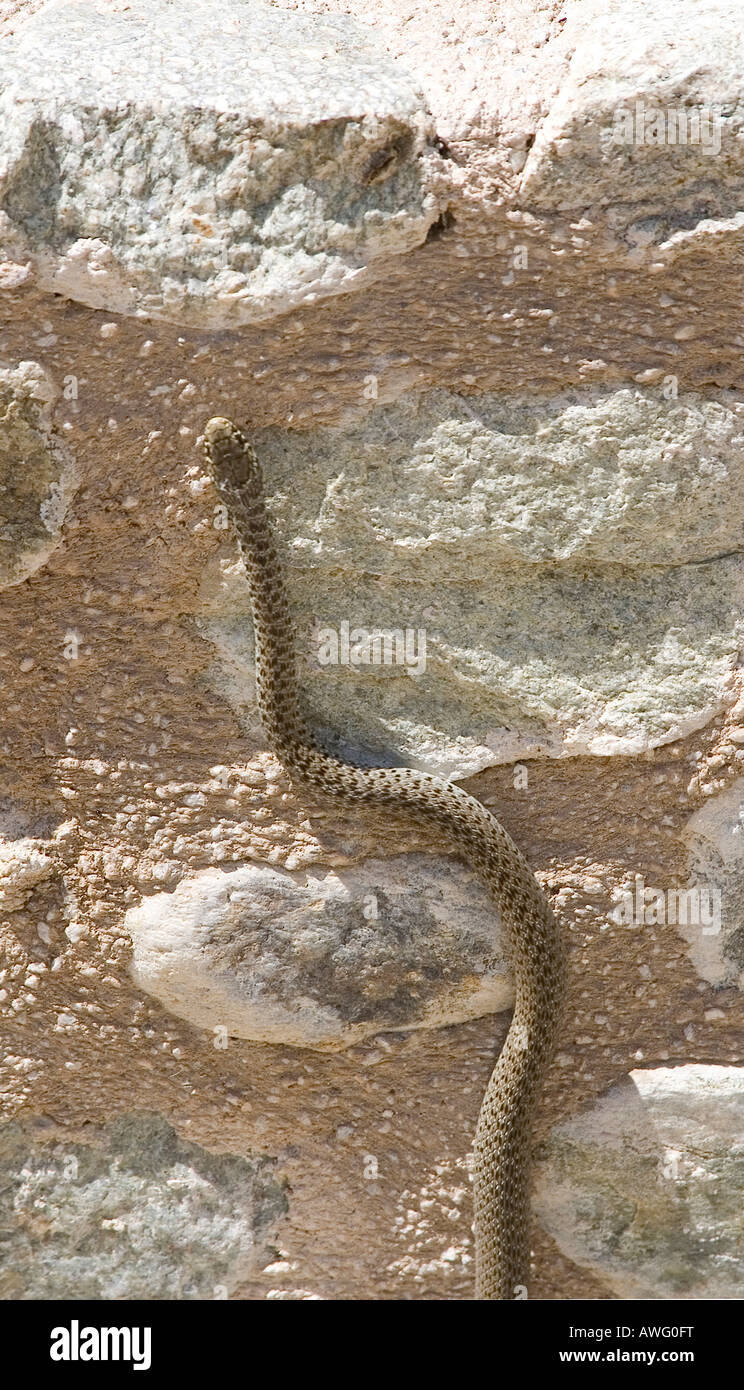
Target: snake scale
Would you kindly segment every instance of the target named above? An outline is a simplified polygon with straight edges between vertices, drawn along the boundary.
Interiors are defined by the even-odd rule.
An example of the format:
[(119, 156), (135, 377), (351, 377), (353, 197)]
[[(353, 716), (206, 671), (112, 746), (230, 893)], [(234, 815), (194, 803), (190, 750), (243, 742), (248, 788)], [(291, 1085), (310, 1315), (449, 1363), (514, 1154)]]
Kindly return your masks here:
[(327, 755), (306, 726), (299, 704), (292, 629), (284, 580), (265, 507), (262, 474), (254, 449), (237, 425), (219, 416), (208, 421), (203, 439), (208, 466), (234, 526), (248, 578), (255, 635), (257, 701), (267, 741), (292, 778), (351, 803), (379, 807), (439, 831), (443, 841), (472, 867), (487, 886), (500, 910), (515, 979), (515, 1006), (508, 1032), (485, 1093), (474, 1139), (474, 1185), (476, 1266), (475, 1297), (480, 1300), (511, 1300), (525, 1297), (530, 1263), (530, 1191), (533, 1118), (543, 1079), (553, 1051), (565, 989), (566, 957), (563, 939), (547, 899), (521, 852), (495, 817), (481, 803), (457, 786), (411, 768), (363, 768)]

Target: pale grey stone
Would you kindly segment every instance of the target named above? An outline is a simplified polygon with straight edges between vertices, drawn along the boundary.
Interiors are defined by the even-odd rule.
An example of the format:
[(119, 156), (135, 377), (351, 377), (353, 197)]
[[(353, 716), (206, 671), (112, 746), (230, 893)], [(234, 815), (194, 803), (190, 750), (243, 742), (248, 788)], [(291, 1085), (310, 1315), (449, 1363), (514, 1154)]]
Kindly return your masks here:
[(0, 1128), (0, 1222), (3, 1256), (0, 1272), (0, 1298), (50, 1300), (206, 1299), (228, 1295), (273, 1257), (266, 1238), (287, 1209), (287, 1199), (268, 1159), (213, 1153), (184, 1139), (159, 1115), (123, 1114), (85, 1143), (61, 1138), (42, 1121), (32, 1124), (9, 1123)]
[[(439, 391), (376, 407), (341, 430), (254, 433), (289, 581), (308, 704), (315, 725), (342, 734), (346, 750), (364, 749), (446, 775), (466, 776), (496, 762), (534, 755), (633, 753), (688, 735), (730, 704), (732, 676), (743, 631), (744, 572), (739, 552), (744, 532), (744, 407), (729, 394), (713, 399), (628, 388), (567, 393), (549, 400), (460, 397)], [(234, 564), (234, 544), (226, 532), (226, 570), (205, 575), (199, 622), (219, 653), (211, 678), (259, 735), (252, 700), (252, 639), (245, 584)], [(323, 631), (353, 629), (410, 631), (410, 656), (391, 663), (324, 664)], [(417, 661), (419, 629), (425, 631), (426, 663)]]
[(200, 1027), (260, 1041), (318, 1048), (342, 1048), (376, 1033), (451, 1024), (509, 1007), (512, 996), (501, 945), (499, 915), (487, 892), (466, 867), (414, 854), (386, 861), (369, 860), (357, 868), (300, 874), (252, 864), (230, 871), (210, 868), (182, 881), (174, 892), (150, 896), (126, 913), (125, 925), (133, 941), (132, 975), (137, 985), (159, 999), (170, 1011)]
[(553, 397), (460, 396), (444, 390), (405, 396), (393, 404), (379, 405), (348, 426), (311, 431), (261, 430), (251, 434), (275, 497), (275, 511), (285, 535), (291, 536), (294, 564), (355, 565), (367, 574), (429, 580), (428, 559), (443, 582), (466, 582), (507, 564), (579, 561), (582, 565), (669, 566), (711, 559), (741, 547), (744, 536), (744, 402), (734, 392), (720, 392), (718, 399), (685, 392), (668, 400), (662, 389), (625, 387), (567, 391)]
[(51, 408), (59, 392), (39, 363), (24, 361), (12, 366), (0, 366), (0, 588), (19, 583), (43, 565), (59, 542), (62, 524), (77, 482), (74, 461), (52, 429)]
[(390, 257), (423, 242), (443, 206), (442, 168), (423, 98), (405, 69), (393, 61), (373, 33), (343, 16), (307, 16), (251, 0), (190, 0), (187, 10), (166, 0), (135, 0), (120, 9), (52, 0), (0, 45), (0, 205), (9, 219), (5, 256), (18, 266), (30, 258), (39, 285), (92, 306), (217, 328), (266, 319), (306, 300), (343, 292), (384, 273)]
[(744, 778), (740, 778), (732, 786), (712, 796), (688, 820), (683, 837), (688, 851), (689, 881), (698, 891), (703, 890), (712, 906), (719, 905), (719, 930), (693, 921), (680, 923), (678, 929), (689, 943), (691, 960), (702, 977), (715, 985), (735, 985), (744, 988)]
[(741, 80), (741, 12), (736, 0), (701, 5), (699, 0), (677, 0), (674, 6), (647, 4), (640, 0), (585, 0), (568, 8), (564, 42), (572, 51), (567, 73), (539, 128), (522, 175), (521, 197), (536, 209), (558, 213), (580, 209), (591, 217), (593, 209), (607, 215), (610, 226), (638, 255), (674, 253), (683, 241), (708, 250), (719, 235), (744, 242), (741, 209), (744, 192), (744, 104)]
[(538, 1166), (535, 1205), (540, 1221), (565, 1254), (603, 1279), (620, 1299), (673, 1300), (742, 1299), (744, 1293), (744, 1068), (689, 1065), (632, 1072), (627, 1080), (599, 1099), (589, 1111), (555, 1127)]

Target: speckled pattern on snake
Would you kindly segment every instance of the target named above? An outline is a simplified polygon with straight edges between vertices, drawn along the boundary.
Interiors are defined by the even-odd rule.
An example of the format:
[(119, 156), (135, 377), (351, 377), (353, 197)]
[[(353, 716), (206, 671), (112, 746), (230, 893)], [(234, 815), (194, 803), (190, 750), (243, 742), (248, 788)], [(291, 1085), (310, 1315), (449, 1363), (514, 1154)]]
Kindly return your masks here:
[(241, 430), (226, 418), (212, 418), (204, 428), (206, 460), (235, 528), (248, 579), (255, 634), (257, 699), (267, 742), (293, 778), (347, 802), (380, 806), (405, 819), (436, 828), (444, 844), (470, 864), (488, 887), (500, 911), (515, 979), (515, 1006), (508, 1032), (485, 1093), (474, 1139), (474, 1184), (476, 1265), (475, 1298), (481, 1300), (509, 1300), (525, 1298), (530, 1266), (530, 1193), (533, 1120), (542, 1082), (553, 1051), (565, 992), (566, 958), (563, 938), (547, 899), (521, 852), (495, 817), (479, 802), (456, 785), (410, 768), (366, 768), (327, 755), (308, 729), (300, 709), (291, 624), (285, 585), (265, 507), (262, 473), (254, 450)]

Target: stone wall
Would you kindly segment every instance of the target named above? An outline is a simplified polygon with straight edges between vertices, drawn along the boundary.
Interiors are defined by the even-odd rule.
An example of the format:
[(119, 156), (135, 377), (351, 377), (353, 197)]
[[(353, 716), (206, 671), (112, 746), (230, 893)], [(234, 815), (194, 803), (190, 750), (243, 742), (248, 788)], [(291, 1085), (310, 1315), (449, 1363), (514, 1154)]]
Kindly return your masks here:
[(288, 581), (307, 708), (324, 739), (345, 757), (419, 767), (459, 781), (495, 811), (528, 856), (571, 940), (571, 999), (538, 1125), (532, 1298), (732, 1300), (741, 1297), (744, 1100), (744, 707), (738, 663), (744, 625), (744, 131), (740, 15), (733, 0), (499, 0), (394, 0), (188, 0), (6, 0), (0, 11), (0, 928), (2, 1298), (470, 1299), (473, 1291), (469, 1143), (513, 998), (498, 916), (474, 875), (421, 830), (352, 814), (292, 786), (258, 728), (246, 578), (199, 443), (206, 419), (220, 413), (247, 425), (260, 457)]

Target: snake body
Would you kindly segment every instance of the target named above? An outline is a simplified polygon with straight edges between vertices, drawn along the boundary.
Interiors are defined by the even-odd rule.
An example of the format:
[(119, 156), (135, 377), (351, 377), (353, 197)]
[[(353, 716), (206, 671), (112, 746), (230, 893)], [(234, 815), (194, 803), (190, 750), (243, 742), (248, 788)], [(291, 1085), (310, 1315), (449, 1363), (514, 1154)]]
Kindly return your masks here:
[(386, 807), (397, 815), (437, 829), (445, 843), (470, 864), (489, 889), (500, 910), (515, 978), (515, 1006), (507, 1035), (485, 1093), (474, 1139), (474, 1173), (476, 1300), (509, 1300), (526, 1297), (530, 1255), (530, 1184), (533, 1117), (545, 1072), (553, 1051), (565, 988), (566, 961), (563, 939), (547, 899), (524, 857), (500, 823), (483, 805), (459, 787), (410, 768), (366, 768), (344, 762), (324, 752), (307, 727), (300, 710), (290, 614), (282, 572), (265, 507), (262, 474), (256, 455), (245, 435), (229, 420), (213, 417), (206, 426), (204, 438), (207, 463), (233, 523), (248, 577), (255, 636), (257, 702), (268, 743), (293, 778), (347, 802)]

